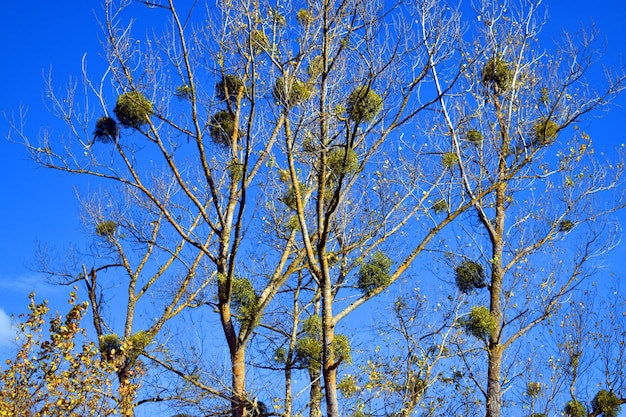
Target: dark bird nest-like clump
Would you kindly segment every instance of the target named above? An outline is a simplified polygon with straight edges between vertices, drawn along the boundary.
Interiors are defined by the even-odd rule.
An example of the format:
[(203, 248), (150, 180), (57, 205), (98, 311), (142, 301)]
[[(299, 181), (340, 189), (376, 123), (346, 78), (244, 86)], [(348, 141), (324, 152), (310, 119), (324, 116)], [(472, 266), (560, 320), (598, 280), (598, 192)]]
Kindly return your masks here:
[(233, 138), (235, 131), (235, 117), (230, 111), (220, 111), (211, 117), (209, 125), (209, 132), (211, 137), (216, 144), (223, 146), (228, 146)]
[(94, 137), (94, 140), (103, 143), (108, 143), (115, 142), (119, 135), (119, 128), (117, 123), (112, 117), (104, 116), (99, 118), (96, 122), (95, 129), (93, 133)]
[(244, 96), (246, 92), (244, 81), (239, 77), (233, 74), (225, 74), (222, 78), (216, 85), (216, 95), (220, 100), (225, 101), (234, 101), (237, 97), (241, 89), (245, 90), (244, 91)]
[(499, 57), (493, 57), (484, 66), (482, 74), (482, 84), (496, 92), (503, 92), (508, 90), (511, 86), (513, 74), (506, 61)]
[(479, 263), (469, 260), (465, 260), (455, 268), (455, 277), (457, 286), (462, 293), (469, 293), (477, 289), (486, 287), (485, 274), (484, 269)]

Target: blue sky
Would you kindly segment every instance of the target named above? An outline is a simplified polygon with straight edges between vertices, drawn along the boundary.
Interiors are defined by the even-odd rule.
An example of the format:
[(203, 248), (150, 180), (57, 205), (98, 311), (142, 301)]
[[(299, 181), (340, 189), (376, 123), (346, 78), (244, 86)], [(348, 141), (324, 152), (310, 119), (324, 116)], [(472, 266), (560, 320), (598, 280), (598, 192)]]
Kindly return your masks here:
[[(52, 298), (65, 292), (43, 284), (40, 277), (33, 269), (37, 243), (62, 249), (71, 244), (81, 245), (82, 234), (75, 188), (88, 186), (84, 180), (39, 168), (29, 160), (25, 149), (6, 140), (9, 127), (3, 116), (0, 120), (0, 152), (3, 162), (0, 166), (2, 181), (2, 202), (0, 209), (0, 346), (7, 335), (8, 315), (25, 311), (28, 292), (35, 291), (42, 297)], [(94, 16), (94, 9), (100, 13), (99, 1), (65, 0), (54, 2), (36, 0), (28, 2), (9, 1), (4, 3), (0, 19), (0, 51), (4, 61), (0, 68), (0, 79), (3, 87), (0, 96), (0, 111), (10, 117), (11, 113), (18, 113), (21, 104), (28, 106), (27, 130), (33, 134), (56, 120), (46, 110), (43, 102), (44, 74), (51, 70), (58, 87), (62, 88), (70, 75), (79, 76), (82, 56), (86, 53), (93, 66), (101, 64), (99, 44), (100, 31)], [(544, 40), (558, 37), (561, 30), (576, 31), (583, 24), (588, 27), (593, 20), (608, 44), (603, 62), (610, 66), (626, 65), (626, 1), (612, 0), (597, 2), (552, 0), (544, 2), (549, 10), (550, 19), (543, 33)], [(591, 135), (597, 147), (608, 150), (626, 141), (626, 93), (603, 118), (590, 120), (583, 128)], [(605, 275), (609, 276), (614, 271), (619, 274), (626, 266), (623, 261), (626, 244), (622, 244), (612, 255)], [(621, 213), (622, 222), (626, 225), (626, 213)]]
[[(53, 293), (60, 290), (44, 286), (32, 267), (37, 242), (63, 247), (79, 237), (80, 226), (75, 191), (76, 179), (41, 169), (29, 160), (26, 150), (5, 140), (10, 128), (3, 114), (0, 120), (0, 150), (3, 162), (0, 169), (2, 177), (2, 201), (0, 212), (0, 346), (6, 345), (8, 316), (26, 310), (28, 292), (35, 291), (43, 297), (54, 298)], [(79, 75), (81, 57), (87, 51), (96, 58), (98, 51), (98, 28), (92, 9), (97, 2), (72, 0), (57, 2), (40, 1), (22, 2), (14, 1), (4, 2), (0, 20), (0, 51), (3, 61), (0, 70), (2, 89), (0, 111), (8, 117), (13, 113), (17, 114), (22, 104), (28, 106), (27, 127), (32, 132), (37, 132), (40, 127), (52, 121), (43, 103), (44, 73), (52, 69), (61, 87), (71, 74)]]

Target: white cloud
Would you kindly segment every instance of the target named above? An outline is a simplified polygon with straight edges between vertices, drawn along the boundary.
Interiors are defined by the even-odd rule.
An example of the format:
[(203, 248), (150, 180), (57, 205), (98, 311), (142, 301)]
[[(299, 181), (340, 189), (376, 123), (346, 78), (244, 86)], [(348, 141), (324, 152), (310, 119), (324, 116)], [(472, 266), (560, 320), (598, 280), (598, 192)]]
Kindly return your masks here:
[(0, 307), (0, 346), (6, 346), (11, 344), (14, 342), (15, 334), (15, 329), (12, 325), (10, 316), (2, 309)]
[(9, 291), (26, 295), (33, 291), (37, 291), (38, 287), (45, 283), (41, 275), (33, 274), (14, 277), (16, 276), (0, 276), (0, 287), (4, 292)]

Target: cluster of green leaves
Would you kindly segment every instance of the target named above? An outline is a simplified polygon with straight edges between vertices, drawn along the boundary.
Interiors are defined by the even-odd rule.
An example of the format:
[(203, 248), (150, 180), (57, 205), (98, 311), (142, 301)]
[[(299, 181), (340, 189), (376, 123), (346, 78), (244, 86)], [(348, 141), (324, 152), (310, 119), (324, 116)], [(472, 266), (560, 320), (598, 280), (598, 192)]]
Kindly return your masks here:
[(442, 198), (437, 200), (432, 204), (431, 209), (435, 212), (433, 213), (439, 214), (447, 211), (448, 209), (448, 204), (446, 200)]
[(276, 81), (273, 90), (274, 97), (279, 103), (287, 108), (291, 108), (298, 104), (302, 103), (309, 99), (313, 93), (313, 86), (292, 75), (287, 76), (279, 77)]
[[(322, 326), (321, 317), (317, 315), (313, 315), (303, 321), (302, 328), (302, 336), (297, 340), (295, 348), (296, 358), (296, 362), (303, 367), (313, 369), (319, 369), (322, 363)], [(341, 357), (345, 363), (350, 363), (352, 358), (351, 355), (351, 348), (349, 340), (347, 336), (340, 334), (336, 334), (333, 341), (332, 348), (336, 357)]]
[(260, 318), (258, 315), (258, 308), (259, 298), (251, 282), (246, 278), (236, 278), (233, 280), (232, 291), (232, 298), (235, 311), (236, 317), (242, 325), (254, 325)]
[(153, 105), (141, 92), (135, 91), (130, 91), (119, 96), (113, 111), (116, 116), (118, 121), (122, 126), (137, 129), (139, 129), (147, 124), (149, 116), (153, 113)]
[(441, 161), (444, 168), (449, 169), (453, 168), (459, 163), (459, 159), (458, 155), (454, 152), (447, 152), (443, 153)]
[(604, 417), (617, 417), (621, 409), (621, 402), (619, 397), (615, 393), (603, 389), (598, 392), (592, 401), (592, 408), (594, 412), (598, 415), (600, 414)]
[[(297, 207), (297, 202), (296, 198), (297, 198), (295, 190), (293, 186), (289, 186), (285, 193), (278, 199), (284, 204), (291, 209), (295, 211)], [(303, 183), (299, 183), (300, 192), (301, 196), (306, 190), (306, 185)]]
[(370, 122), (378, 115), (382, 108), (383, 100), (371, 87), (363, 85), (365, 86), (360, 86), (353, 90), (349, 96), (347, 102), (346, 110), (349, 118), (357, 123)]
[(98, 236), (108, 237), (112, 237), (115, 233), (117, 229), (117, 224), (115, 221), (111, 220), (106, 220), (101, 222), (96, 225), (96, 229), (95, 231)]
[(532, 381), (534, 382), (529, 382), (527, 385), (526, 394), (530, 397), (537, 397), (541, 393), (542, 387), (541, 383)]
[(575, 227), (575, 223), (572, 221), (568, 219), (563, 219), (559, 224), (558, 230), (561, 232), (568, 232), (572, 230)]
[(497, 56), (488, 60), (483, 69), (482, 78), (483, 85), (491, 89), (495, 92), (503, 92), (510, 89), (513, 78), (513, 73), (508, 64), (502, 57)]
[(328, 166), (333, 174), (334, 176), (339, 176), (356, 173), (359, 169), (359, 158), (355, 151), (352, 148), (340, 147), (332, 150), (328, 156)]
[(221, 110), (214, 114), (211, 118), (209, 125), (209, 132), (210, 136), (216, 144), (226, 147), (231, 143), (235, 130), (235, 117), (229, 110)]
[[(113, 112), (118, 121), (108, 116), (103, 116), (97, 119), (93, 134), (94, 140), (103, 143), (109, 143), (114, 142), (118, 139), (120, 130), (118, 125), (135, 129), (139, 129), (146, 125), (154, 111), (152, 103), (139, 91), (131, 91), (118, 96)], [(177, 88), (177, 94), (185, 95), (184, 90), (179, 91)], [(183, 86), (182, 89), (189, 86)]]
[(544, 145), (552, 143), (556, 138), (561, 127), (554, 121), (550, 119), (546, 118), (542, 118), (538, 121), (537, 121), (533, 127), (533, 143)]
[(586, 407), (582, 403), (577, 400), (570, 400), (566, 405), (564, 409), (564, 413), (565, 417), (587, 417), (587, 412)]
[(483, 267), (479, 263), (469, 260), (465, 260), (455, 268), (455, 272), (456, 284), (460, 291), (467, 294), (475, 290), (486, 286), (485, 273)]
[(484, 340), (488, 339), (489, 335), (495, 330), (497, 324), (488, 307), (480, 305), (481, 306), (473, 306), (467, 318), (461, 322), (466, 332), (467, 332), (477, 338)]
[(244, 94), (246, 93), (246, 87), (244, 82), (241, 78), (236, 75), (232, 74), (225, 74), (221, 79), (216, 85), (216, 95), (220, 100), (225, 101), (229, 101), (233, 102), (237, 97), (240, 91), (243, 90)]
[(479, 131), (475, 129), (470, 129), (466, 134), (466, 139), (471, 143), (475, 145), (479, 145), (482, 143), (483, 139), (483, 134)]
[(385, 253), (379, 251), (374, 254), (369, 261), (362, 265), (358, 273), (358, 287), (364, 294), (369, 295), (374, 291), (385, 286), (389, 283), (391, 278), (390, 276), (392, 261)]
[(93, 133), (95, 140), (103, 143), (107, 143), (114, 142), (118, 138), (119, 134), (119, 128), (116, 121), (112, 117), (104, 116), (99, 118), (96, 122), (95, 129)]

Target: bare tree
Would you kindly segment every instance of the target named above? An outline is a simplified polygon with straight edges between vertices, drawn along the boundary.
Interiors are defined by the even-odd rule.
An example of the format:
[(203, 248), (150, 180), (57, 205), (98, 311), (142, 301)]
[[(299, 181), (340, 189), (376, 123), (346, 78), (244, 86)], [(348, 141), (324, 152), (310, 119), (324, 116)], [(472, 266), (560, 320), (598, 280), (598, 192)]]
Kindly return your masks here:
[[(18, 119), (12, 131), (42, 166), (88, 177), (102, 190), (83, 198), (85, 218), (95, 243), (60, 279), (64, 284), (80, 281), (90, 301), (94, 329), (101, 342), (101, 354), (116, 364), (121, 415), (132, 416), (137, 405), (166, 401), (198, 407), (204, 414), (257, 415), (292, 415), (292, 371), (308, 371), (309, 414), (339, 417), (338, 376), (352, 353), (349, 339), (337, 330), (351, 314), (405, 276), (423, 251), (443, 251), (452, 260), (458, 291), (452, 299), (482, 300), (487, 305), (461, 311), (459, 302), (436, 320), (442, 326), (424, 363), (407, 362), (400, 411), (409, 416), (425, 393), (417, 384), (443, 381), (435, 369), (452, 356), (476, 365), (483, 357), (458, 335), (458, 322), (485, 348), (485, 385), (478, 370), (462, 374), (484, 392), (488, 417), (501, 415), (503, 353), (557, 310), (566, 296), (593, 271), (593, 262), (613, 245), (608, 215), (623, 204), (621, 196), (601, 208), (596, 197), (617, 187), (622, 164), (596, 160), (585, 133), (575, 129), (577, 120), (605, 104), (623, 88), (623, 77), (611, 78), (605, 91), (595, 92), (583, 79), (593, 59), (590, 33), (578, 43), (568, 37), (554, 55), (536, 53), (534, 41), (541, 24), (535, 2), (502, 8), (486, 1), (478, 8), (480, 23), (472, 43), (464, 44), (460, 12), (437, 0), (393, 3), (360, 0), (291, 2), (225, 1), (202, 10), (195, 3), (180, 10), (173, 0), (105, 2), (101, 24), (106, 70), (96, 81), (84, 66), (82, 83), (71, 83), (64, 95), (47, 83), (51, 109), (68, 127), (61, 137), (46, 132), (34, 140)], [(252, 391), (250, 361), (266, 376), (281, 372), (285, 382), (284, 398), (270, 412)], [(470, 251), (437, 248), (450, 224), (473, 242)], [(400, 334), (410, 350), (419, 338), (398, 314)], [(226, 352), (228, 368), (222, 375), (215, 352)], [(286, 348), (283, 364), (277, 364), (274, 355), (278, 347)], [(200, 336), (195, 340), (180, 327), (187, 325)], [(297, 344), (308, 337), (313, 351)], [(253, 362), (248, 355), (251, 344), (257, 349)]]
[[(18, 121), (14, 131), (40, 165), (69, 173), (89, 176), (111, 187), (100, 196), (87, 199), (86, 216), (98, 241), (93, 268), (87, 266), (64, 279), (65, 284), (78, 278), (83, 281), (91, 303), (95, 330), (108, 351), (123, 355), (117, 370), (123, 415), (132, 415), (136, 404), (167, 399), (157, 393), (140, 400), (125, 389), (140, 355), (146, 355), (187, 382), (230, 402), (233, 416), (243, 416), (249, 403), (245, 386), (245, 353), (248, 342), (264, 310), (281, 285), (300, 263), (292, 247), (294, 232), (278, 247), (270, 247), (272, 256), (260, 271), (251, 267), (240, 253), (242, 247), (253, 248), (261, 229), (258, 209), (266, 186), (266, 169), (285, 118), (256, 110), (266, 93), (267, 78), (262, 76), (270, 56), (263, 32), (269, 24), (250, 3), (238, 8), (225, 6), (212, 14), (206, 25), (195, 28), (199, 11), (193, 6), (181, 13), (172, 2), (146, 2), (140, 19), (132, 20), (131, 3), (106, 1), (102, 20), (103, 44), (107, 67), (101, 78), (94, 82), (84, 65), (83, 97), (76, 83), (69, 86), (65, 95), (59, 94), (50, 81), (47, 87), (52, 111), (67, 124), (67, 135), (59, 138), (45, 134), (33, 141)], [(218, 314), (231, 363), (231, 382), (229, 390), (214, 389), (160, 357), (158, 346), (153, 342), (168, 324), (175, 326), (176, 317), (192, 308), (209, 308)], [(102, 312), (115, 287), (126, 295), (120, 335)], [(133, 37), (134, 25), (166, 24), (167, 30), (141, 39)], [(139, 312), (149, 311), (150, 320), (137, 321)], [(123, 271), (119, 287), (109, 279)], [(226, 36), (224, 42), (214, 42), (214, 35)], [(245, 243), (247, 230), (251, 230), (249, 243)]]
[(592, 111), (602, 108), (624, 88), (624, 74), (608, 74), (606, 86), (594, 88), (585, 78), (595, 58), (594, 32), (582, 32), (578, 38), (567, 36), (549, 52), (541, 52), (536, 40), (544, 21), (539, 2), (478, 2), (476, 38), (461, 51), (467, 70), (460, 95), (442, 96), (440, 103), (446, 122), (444, 133), (449, 139), (449, 156), (463, 184), (465, 195), (473, 201), (475, 221), (464, 225), (465, 233), (461, 239), (473, 247), (457, 260), (455, 271), (457, 285), (460, 291), (474, 294), (474, 303), (464, 325), (468, 334), (484, 342), (484, 367), (486, 375), (477, 380), (483, 392), (487, 417), (501, 416), (504, 394), (512, 382), (506, 352), (516, 348), (516, 344), (547, 319), (558, 314), (561, 304), (577, 286), (593, 273), (598, 260), (615, 245), (618, 230), (610, 215), (624, 205), (619, 187), (623, 166), (622, 154), (612, 152), (609, 159), (593, 154), (590, 138), (576, 124)]
[[(286, 223), (297, 231), (298, 244), (306, 254), (307, 269), (318, 288), (321, 306), (321, 372), (324, 384), (326, 416), (341, 415), (337, 394), (338, 371), (347, 354), (334, 331), (340, 322), (368, 300), (381, 293), (400, 277), (436, 235), (471, 204), (458, 198), (454, 202), (446, 191), (456, 180), (442, 161), (441, 144), (420, 142), (418, 135), (404, 135), (405, 129), (416, 126), (424, 111), (432, 108), (460, 74), (460, 68), (446, 59), (451, 55), (460, 31), (457, 13), (430, 0), (390, 6), (382, 2), (349, 1), (312, 3), (297, 14), (304, 31), (298, 51), (278, 53), (275, 62), (281, 75), (275, 84), (273, 92), (284, 114), (283, 145), (284, 158), (278, 161), (285, 183), (284, 194), (278, 199), (287, 212)], [(451, 76), (442, 92), (434, 89), (433, 67)], [(403, 235), (410, 233), (415, 237), (404, 242)], [(285, 38), (278, 45), (289, 44)]]

